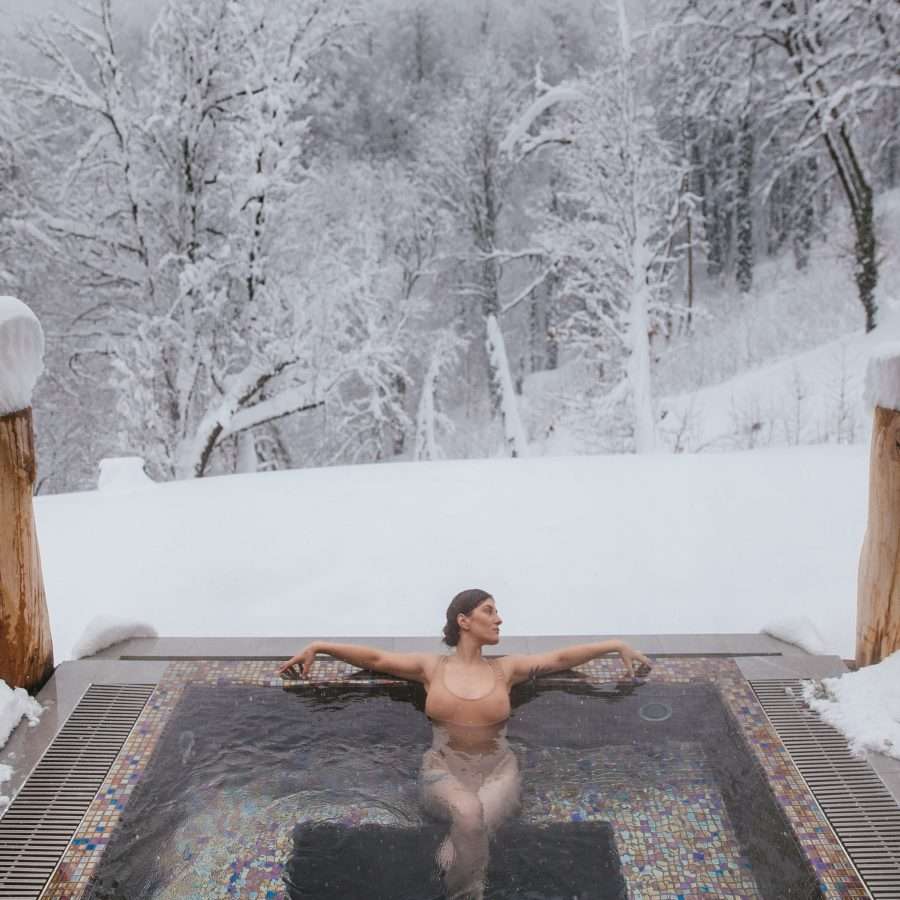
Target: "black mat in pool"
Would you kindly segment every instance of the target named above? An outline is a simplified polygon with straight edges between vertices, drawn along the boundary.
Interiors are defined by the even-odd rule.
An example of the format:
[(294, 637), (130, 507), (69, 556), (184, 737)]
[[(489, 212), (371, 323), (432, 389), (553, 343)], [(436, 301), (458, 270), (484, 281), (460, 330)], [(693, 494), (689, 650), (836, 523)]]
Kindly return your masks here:
[[(350, 827), (333, 824), (297, 825), (293, 833), (294, 848), (284, 874), (290, 900), (345, 900), (364, 897), (368, 900), (430, 900), (444, 896), (434, 861), (436, 851), (448, 828), (437, 825), (414, 828), (367, 825)], [(485, 900), (625, 900), (628, 896), (610, 824), (603, 822), (569, 822), (541, 826), (513, 822), (499, 829), (491, 845)], [(403, 866), (385, 864), (403, 859)]]

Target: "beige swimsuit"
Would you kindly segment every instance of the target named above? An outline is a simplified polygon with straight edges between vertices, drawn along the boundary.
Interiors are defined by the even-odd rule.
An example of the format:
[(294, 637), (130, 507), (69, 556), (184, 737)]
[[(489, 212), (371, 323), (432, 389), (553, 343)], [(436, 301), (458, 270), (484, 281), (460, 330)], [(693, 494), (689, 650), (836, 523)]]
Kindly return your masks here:
[(518, 772), (517, 759), (506, 741), (506, 726), (511, 710), (508, 688), (497, 660), (487, 660), (494, 673), (494, 683), (489, 693), (477, 698), (464, 698), (454, 693), (447, 685), (444, 675), (448, 656), (442, 656), (435, 676), (428, 688), (425, 711), (434, 726), (432, 747), (424, 753), (419, 783), (427, 796), (428, 788), (452, 776), (468, 791), (476, 793), (490, 780), (502, 777), (515, 777)]

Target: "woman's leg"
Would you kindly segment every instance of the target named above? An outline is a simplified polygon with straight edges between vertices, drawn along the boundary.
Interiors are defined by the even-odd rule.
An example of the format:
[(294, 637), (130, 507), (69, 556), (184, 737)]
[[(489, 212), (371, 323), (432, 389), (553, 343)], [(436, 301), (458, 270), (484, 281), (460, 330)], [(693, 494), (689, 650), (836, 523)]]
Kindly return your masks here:
[(426, 809), (451, 823), (449, 839), (451, 847), (443, 846), (439, 852), (439, 862), (444, 870), (445, 883), (448, 896), (452, 900), (456, 898), (479, 898), (483, 895), (484, 877), (488, 859), (488, 836), (481, 799), (450, 773), (441, 769), (433, 769), (422, 772), (422, 785), (423, 803)]
[(497, 768), (485, 781), (477, 793), (483, 808), (485, 824), (490, 834), (494, 832), (501, 823), (518, 809), (521, 801), (521, 781), (517, 759), (511, 751)]

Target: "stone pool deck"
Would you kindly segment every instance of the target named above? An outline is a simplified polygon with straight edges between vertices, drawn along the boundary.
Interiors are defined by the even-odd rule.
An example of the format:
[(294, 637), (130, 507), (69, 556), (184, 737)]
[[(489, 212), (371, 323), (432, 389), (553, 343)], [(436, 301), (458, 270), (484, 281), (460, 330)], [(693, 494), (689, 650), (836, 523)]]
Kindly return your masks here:
[[(655, 658), (659, 680), (683, 681), (713, 675), (759, 755), (771, 780), (776, 777), (795, 829), (828, 889), (828, 896), (859, 898), (868, 896), (856, 880), (817, 806), (794, 773), (786, 754), (754, 702), (747, 680), (821, 678), (847, 671), (839, 657), (810, 655), (799, 649), (762, 634), (623, 635), (628, 642)], [(308, 643), (309, 638), (178, 638), (134, 639), (117, 644), (92, 658), (61, 664), (38, 698), (46, 710), (38, 727), (19, 727), (0, 755), (0, 763), (11, 763), (16, 773), (6, 792), (17, 791), (90, 684), (149, 683), (160, 685), (160, 698), (142, 727), (135, 729), (132, 753), (148, 755), (156, 729), (163, 726), (182, 684), (193, 682), (281, 685), (274, 673), (275, 665)], [(67, 856), (70, 875), (51, 886), (43, 896), (57, 900), (81, 896), (75, 888), (102, 852), (103, 840), (84, 848), (74, 846)], [(604, 635), (540, 637), (506, 637), (492, 651), (492, 655), (540, 651), (565, 645), (607, 639)], [(394, 650), (447, 650), (436, 638), (324, 637), (319, 639), (366, 644)], [(867, 760), (900, 805), (900, 762), (872, 753)], [(609, 678), (618, 663), (613, 657), (583, 666), (590, 678)], [(344, 679), (352, 668), (335, 662), (320, 665), (317, 680)], [(110, 774), (111, 792), (121, 791), (126, 804), (129, 788), (118, 763)], [(650, 898), (670, 896), (654, 888), (652, 875), (647, 875), (646, 890), (634, 895)], [(98, 822), (114, 825), (115, 810), (93, 813)], [(268, 887), (277, 883), (277, 872), (255, 871)], [(633, 862), (629, 877), (640, 886), (642, 873)], [(726, 896), (752, 896), (735, 883)], [(646, 849), (651, 869), (657, 848), (650, 845)], [(81, 830), (96, 824), (89, 815)], [(690, 889), (682, 896), (695, 896)]]

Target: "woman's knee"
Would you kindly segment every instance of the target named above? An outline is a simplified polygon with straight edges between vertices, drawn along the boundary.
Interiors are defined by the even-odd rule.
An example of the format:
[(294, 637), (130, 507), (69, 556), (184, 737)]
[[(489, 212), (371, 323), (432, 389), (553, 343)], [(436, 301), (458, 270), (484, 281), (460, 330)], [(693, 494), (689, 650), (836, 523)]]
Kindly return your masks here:
[(477, 795), (468, 793), (455, 795), (450, 802), (450, 808), (454, 824), (463, 829), (473, 831), (483, 829), (485, 824), (483, 804)]
[(521, 785), (516, 772), (511, 777), (507, 777), (488, 782), (483, 787), (479, 794), (484, 812), (485, 822), (489, 829), (494, 830), (507, 818), (519, 808), (521, 801)]

